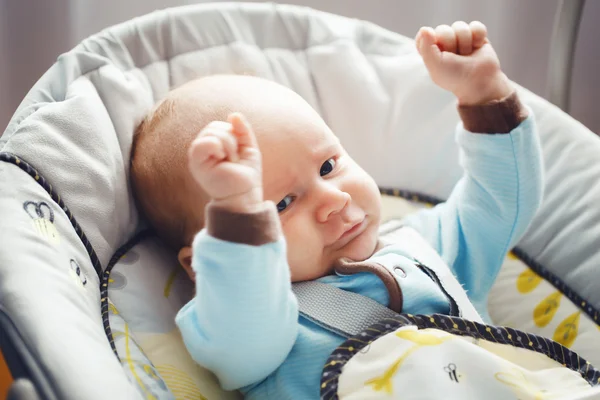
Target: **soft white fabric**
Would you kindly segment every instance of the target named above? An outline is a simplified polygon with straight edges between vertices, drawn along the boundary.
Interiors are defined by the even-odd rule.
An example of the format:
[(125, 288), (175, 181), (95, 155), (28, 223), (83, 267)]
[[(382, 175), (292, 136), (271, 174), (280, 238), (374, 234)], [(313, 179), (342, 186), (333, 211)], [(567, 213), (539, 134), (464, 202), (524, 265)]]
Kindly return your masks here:
[[(281, 82), (304, 96), (325, 118), (351, 154), (383, 186), (394, 186), (446, 197), (460, 174), (452, 135), (458, 118), (452, 97), (432, 84), (410, 40), (370, 24), (301, 8), (266, 4), (209, 4), (161, 11), (120, 25), (93, 36), (60, 58), (25, 98), (0, 140), (0, 151), (11, 152), (32, 163), (62, 197), (89, 238), (104, 268), (114, 251), (135, 233), (141, 223), (127, 181), (132, 132), (154, 103), (170, 89), (196, 77), (216, 73), (252, 73)], [(61, 241), (50, 254), (34, 236), (28, 215), (20, 213), (23, 200), (44, 198), (40, 186), (16, 167), (0, 162), (2, 240), (0, 246), (0, 301), (45, 366), (60, 398), (119, 398), (91, 388), (105, 387), (128, 398), (134, 398), (131, 385), (117, 364), (104, 335), (100, 319), (97, 277), (77, 237), (69, 231), (68, 222), (56, 222)], [(600, 308), (599, 247), (600, 227), (600, 186), (599, 139), (583, 126), (539, 98), (522, 89), (524, 99), (537, 115), (546, 165), (546, 201), (521, 245), (527, 252), (577, 290), (590, 306)], [(66, 257), (75, 257), (89, 282), (83, 296), (61, 285), (70, 268)], [(78, 357), (91, 352), (95, 357)]]
[[(370, 343), (368, 349), (355, 354), (344, 366), (338, 382), (337, 393), (342, 400), (413, 399), (447, 399), (452, 400), (465, 399), (514, 400), (562, 399), (567, 400), (600, 398), (600, 386), (592, 387), (579, 373), (565, 367), (545, 355), (532, 350), (539, 341), (533, 337), (526, 348), (520, 348), (465, 336), (454, 335), (439, 329), (418, 329), (414, 326), (405, 326), (385, 335)], [(504, 331), (491, 334), (503, 341)], [(327, 385), (327, 377), (323, 377), (323, 385)], [(336, 364), (335, 359), (329, 364)]]

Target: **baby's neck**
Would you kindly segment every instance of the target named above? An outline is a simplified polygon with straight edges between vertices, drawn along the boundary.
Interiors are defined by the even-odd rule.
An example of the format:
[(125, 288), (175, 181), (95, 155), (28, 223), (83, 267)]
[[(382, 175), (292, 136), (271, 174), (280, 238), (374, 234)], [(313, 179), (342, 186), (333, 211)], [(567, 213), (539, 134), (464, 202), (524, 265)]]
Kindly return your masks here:
[(372, 256), (384, 247), (385, 247), (385, 245), (381, 239), (378, 239), (377, 244), (373, 252), (370, 257)]

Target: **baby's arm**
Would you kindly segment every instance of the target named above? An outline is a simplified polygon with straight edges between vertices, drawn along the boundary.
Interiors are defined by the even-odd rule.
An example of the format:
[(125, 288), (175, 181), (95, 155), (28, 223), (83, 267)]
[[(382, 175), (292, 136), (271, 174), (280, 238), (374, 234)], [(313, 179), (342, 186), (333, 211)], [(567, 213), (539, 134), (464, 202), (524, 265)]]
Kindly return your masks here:
[(192, 145), (190, 151), (190, 169), (198, 182), (212, 199), (206, 210), (206, 229), (200, 232), (194, 240), (192, 265), (196, 274), (196, 296), (178, 314), (176, 320), (187, 348), (195, 361), (214, 372), (225, 389), (233, 390), (261, 381), (274, 371), (286, 358), (296, 339), (298, 324), (298, 311), (296, 299), (291, 290), (290, 275), (286, 257), (286, 249), (277, 212), (273, 203), (263, 201), (261, 185), (260, 156), (253, 133), (242, 117), (234, 114), (228, 122), (209, 124)]
[[(407, 224), (417, 229), (431, 244), (454, 271), (478, 310), (485, 315), (487, 296), (506, 254), (516, 243), (528, 227), (541, 201), (543, 180), (541, 154), (534, 120), (526, 108), (522, 106), (509, 82), (501, 71), (498, 60), (485, 35), (485, 28), (478, 24), (472, 24), (469, 33), (449, 34), (450, 28), (422, 29), (417, 37), (417, 45), (434, 80), (443, 87), (453, 91), (459, 100), (459, 110), (463, 123), (458, 129), (456, 138), (461, 150), (461, 163), (465, 173), (445, 203), (407, 218)], [(461, 45), (460, 37), (470, 37), (470, 47)], [(457, 24), (460, 30), (468, 25)], [(441, 52), (438, 46), (448, 51)]]

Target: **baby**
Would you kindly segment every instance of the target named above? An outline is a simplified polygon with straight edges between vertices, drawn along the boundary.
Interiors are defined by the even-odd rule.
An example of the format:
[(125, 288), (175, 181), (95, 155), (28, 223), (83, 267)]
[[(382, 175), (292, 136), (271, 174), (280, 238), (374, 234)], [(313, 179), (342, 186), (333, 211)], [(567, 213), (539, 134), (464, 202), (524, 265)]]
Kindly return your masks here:
[[(519, 101), (511, 83), (503, 73), (482, 23), (458, 23), (419, 30), (415, 43), (434, 82), (455, 94), (462, 123), (457, 130), (457, 141), (461, 149), (464, 174), (446, 203), (413, 215), (405, 220), (440, 256), (440, 262), (426, 267), (410, 256), (411, 249), (402, 243), (383, 243), (377, 234), (380, 221), (380, 194), (374, 180), (350, 158), (321, 117), (297, 94), (275, 83), (247, 76), (215, 76), (193, 81), (171, 92), (139, 127), (132, 155), (132, 182), (142, 210), (163, 238), (178, 251), (178, 259), (196, 284), (196, 296), (178, 312), (176, 321), (193, 360), (213, 371), (226, 390), (240, 389), (248, 399), (310, 399), (319, 397), (319, 380), (327, 357), (345, 339), (300, 315), (291, 282), (314, 280), (369, 297), (397, 312), (416, 314), (441, 313), (475, 319), (486, 318), (486, 298), (506, 253), (524, 233), (541, 200), (542, 164), (534, 119)], [(399, 265), (402, 274), (393, 276)]]

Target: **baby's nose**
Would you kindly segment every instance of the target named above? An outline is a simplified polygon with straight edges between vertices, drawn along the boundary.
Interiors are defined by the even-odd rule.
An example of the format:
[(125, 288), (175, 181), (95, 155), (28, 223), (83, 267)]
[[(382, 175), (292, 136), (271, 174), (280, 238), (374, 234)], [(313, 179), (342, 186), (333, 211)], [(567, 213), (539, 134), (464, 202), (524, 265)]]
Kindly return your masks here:
[(326, 222), (331, 217), (338, 214), (345, 209), (350, 202), (351, 196), (347, 193), (336, 188), (332, 188), (324, 193), (321, 199), (321, 204), (317, 211), (317, 220), (322, 223)]

